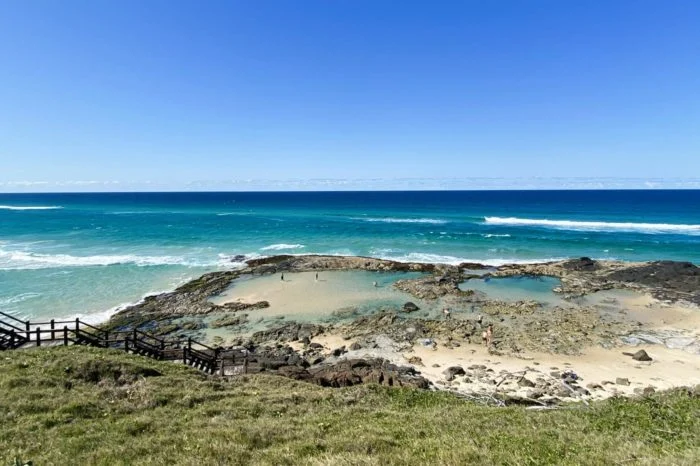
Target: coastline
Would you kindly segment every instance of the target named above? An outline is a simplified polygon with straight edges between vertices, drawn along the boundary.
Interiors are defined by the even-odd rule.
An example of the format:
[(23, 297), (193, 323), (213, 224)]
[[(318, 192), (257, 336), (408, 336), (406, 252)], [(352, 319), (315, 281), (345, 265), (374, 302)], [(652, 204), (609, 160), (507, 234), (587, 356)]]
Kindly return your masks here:
[[(140, 327), (167, 337), (194, 336), (226, 348), (245, 347), (261, 360), (283, 357), (283, 362), (263, 371), (314, 381), (320, 370), (333, 373), (333, 379), (351, 376), (353, 361), (384, 361), (407, 369), (433, 389), (448, 390), (466, 396), (505, 395), (538, 404), (601, 399), (613, 396), (633, 396), (678, 386), (700, 384), (700, 309), (697, 304), (700, 293), (691, 293), (700, 275), (692, 264), (665, 261), (649, 262), (596, 261), (586, 258), (535, 264), (511, 264), (495, 268), (466, 262), (456, 266), (445, 264), (407, 263), (366, 257), (306, 255), (273, 256), (248, 260), (245, 268), (208, 273), (169, 292), (147, 297), (140, 303), (118, 311), (105, 325), (110, 328)], [(408, 274), (411, 278), (394, 280), (391, 292), (403, 293), (421, 306), (451, 304), (454, 318), (444, 321), (437, 310), (424, 309), (414, 314), (400, 307), (376, 309), (336, 309), (344, 298), (334, 276), (354, 270), (356, 274)], [(461, 282), (481, 276), (476, 271), (494, 279), (522, 276), (556, 276), (562, 283), (555, 292), (579, 308), (547, 307), (533, 301), (502, 302), (459, 287)], [(321, 305), (302, 317), (276, 308), (284, 297), (318, 299)], [(487, 351), (479, 342), (483, 325), (472, 311), (478, 305), (485, 322), (496, 324), (496, 343)], [(214, 302), (212, 296), (221, 296), (241, 276), (258, 291)], [(608, 297), (580, 304), (582, 298), (620, 291), (635, 293), (629, 301), (627, 295)], [(651, 361), (636, 361), (629, 355), (644, 349)], [(321, 273), (322, 283), (313, 279), (315, 272)], [(319, 295), (327, 287), (329, 296)], [(369, 287), (366, 277), (362, 287)]]

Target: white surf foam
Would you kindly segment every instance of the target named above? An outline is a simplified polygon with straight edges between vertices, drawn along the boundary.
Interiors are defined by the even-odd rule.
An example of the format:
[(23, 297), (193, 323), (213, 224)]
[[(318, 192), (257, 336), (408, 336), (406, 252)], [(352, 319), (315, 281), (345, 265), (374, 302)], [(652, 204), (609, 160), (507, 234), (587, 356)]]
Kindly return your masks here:
[(641, 223), (623, 222), (581, 221), (540, 219), (534, 219), (511, 217), (485, 217), (485, 223), (496, 225), (525, 226), (537, 226), (560, 229), (582, 231), (618, 231), (633, 232), (653, 234), (665, 233), (676, 234), (700, 235), (700, 225), (690, 224)]
[(198, 266), (217, 265), (200, 263), (175, 256), (142, 256), (129, 254), (123, 255), (106, 255), (76, 256), (64, 254), (58, 254), (54, 255), (34, 253), (23, 251), (8, 251), (0, 250), (0, 269), (10, 270), (25, 269), (35, 269), (69, 267), (96, 266), (104, 266), (122, 264), (130, 264), (141, 266), (173, 265)]
[(232, 255), (224, 254), (218, 254), (219, 260), (217, 265), (225, 267), (242, 268), (247, 266), (246, 261), (256, 259), (267, 257), (260, 254), (254, 253), (249, 253), (247, 254), (236, 254)]
[(492, 266), (499, 266), (507, 264), (520, 264), (539, 263), (563, 260), (563, 258), (516, 259), (504, 258), (471, 258), (459, 257), (426, 253), (414, 252), (402, 255), (388, 254), (380, 254), (376, 256), (380, 258), (400, 262), (429, 263), (435, 263), (453, 265), (458, 265), (461, 263), (477, 263)]
[(511, 235), (509, 234), (483, 234), (482, 237), (486, 238), (505, 237), (511, 237)]
[(27, 300), (42, 296), (40, 293), (32, 292), (28, 292), (17, 295), (4, 298), (0, 298), (0, 310), (6, 309)]
[(34, 210), (47, 210), (62, 209), (62, 206), (20, 206), (4, 205), (0, 205), (0, 210), (11, 210), (15, 211)]
[(260, 248), (260, 250), (266, 251), (269, 250), (279, 250), (298, 249), (305, 248), (305, 246), (301, 244), (289, 244), (282, 243), (278, 244), (274, 244)]
[(351, 217), (352, 220), (357, 220), (369, 222), (397, 223), (408, 223), (431, 224), (445, 224), (449, 221), (439, 219), (427, 218), (404, 218), (382, 217)]
[(105, 310), (77, 313), (66, 316), (55, 318), (57, 320), (69, 320), (71, 321), (77, 318), (91, 325), (98, 325), (107, 321), (115, 314), (123, 309), (143, 303), (148, 296), (159, 295), (165, 293), (171, 292), (179, 286), (193, 279), (193, 277), (189, 277), (185, 279), (178, 281), (172, 288), (159, 291), (151, 291), (143, 295), (139, 300), (131, 302), (125, 302)]

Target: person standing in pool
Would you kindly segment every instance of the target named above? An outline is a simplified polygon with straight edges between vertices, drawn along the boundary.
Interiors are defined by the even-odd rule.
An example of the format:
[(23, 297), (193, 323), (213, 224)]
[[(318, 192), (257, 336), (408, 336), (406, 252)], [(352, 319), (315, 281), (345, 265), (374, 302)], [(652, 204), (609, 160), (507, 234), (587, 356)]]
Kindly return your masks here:
[(318, 281), (318, 272), (316, 272), (315, 275), (315, 281)]
[(284, 275), (282, 272), (281, 277), (281, 281), (284, 281)]

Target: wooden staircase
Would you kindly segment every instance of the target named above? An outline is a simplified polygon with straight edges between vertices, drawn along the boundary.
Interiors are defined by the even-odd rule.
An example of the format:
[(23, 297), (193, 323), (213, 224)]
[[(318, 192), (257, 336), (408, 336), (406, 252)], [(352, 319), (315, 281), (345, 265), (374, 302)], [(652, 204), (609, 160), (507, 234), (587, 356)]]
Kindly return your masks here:
[(28, 338), (26, 336), (26, 327), (25, 322), (7, 314), (1, 313), (0, 320), (0, 351), (20, 348), (28, 342)]
[[(186, 340), (167, 340), (136, 329), (123, 332), (110, 332), (89, 324), (78, 319), (67, 321), (30, 322), (22, 320), (0, 311), (0, 351), (18, 349), (46, 345), (81, 345), (105, 348), (114, 348), (153, 359), (179, 361), (212, 375), (219, 371), (223, 373), (224, 362), (220, 348), (213, 348), (190, 338)], [(240, 357), (238, 364), (248, 366)]]

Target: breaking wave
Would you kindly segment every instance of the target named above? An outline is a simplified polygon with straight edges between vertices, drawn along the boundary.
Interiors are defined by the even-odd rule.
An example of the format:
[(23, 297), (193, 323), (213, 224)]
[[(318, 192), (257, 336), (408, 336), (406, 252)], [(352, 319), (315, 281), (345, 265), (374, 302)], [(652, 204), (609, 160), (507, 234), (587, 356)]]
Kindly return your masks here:
[(382, 217), (351, 217), (352, 220), (357, 220), (369, 222), (397, 223), (411, 223), (434, 224), (444, 224), (449, 223), (445, 220), (429, 218), (404, 218)]
[(139, 266), (175, 265), (192, 266), (218, 265), (216, 263), (212, 264), (197, 263), (178, 256), (142, 256), (129, 254), (123, 255), (106, 255), (76, 256), (64, 254), (58, 254), (54, 255), (34, 253), (23, 251), (8, 251), (0, 250), (0, 270), (36, 269), (89, 266), (104, 266), (122, 264), (131, 264)]
[(62, 206), (18, 206), (4, 205), (0, 205), (0, 210), (11, 210), (15, 211), (34, 210), (49, 210), (62, 209)]
[(298, 249), (305, 248), (305, 246), (301, 244), (289, 244), (281, 243), (279, 244), (274, 244), (260, 248), (260, 250), (266, 251), (271, 250), (278, 251), (276, 250)]
[(454, 265), (458, 265), (462, 263), (477, 263), (492, 266), (499, 266), (507, 264), (517, 264), (540, 263), (562, 260), (563, 258), (518, 259), (500, 258), (490, 258), (486, 259), (458, 257), (453, 256), (414, 252), (405, 254), (393, 254), (389, 250), (385, 251), (377, 250), (375, 257), (400, 262), (429, 263), (434, 263)]
[(526, 226), (535, 226), (567, 230), (582, 231), (590, 231), (633, 232), (651, 234), (658, 234), (662, 233), (673, 234), (700, 235), (700, 225), (684, 224), (646, 223), (620, 222), (584, 221), (535, 219), (511, 217), (484, 217), (485, 223), (495, 225)]

